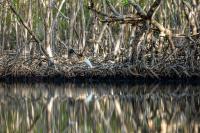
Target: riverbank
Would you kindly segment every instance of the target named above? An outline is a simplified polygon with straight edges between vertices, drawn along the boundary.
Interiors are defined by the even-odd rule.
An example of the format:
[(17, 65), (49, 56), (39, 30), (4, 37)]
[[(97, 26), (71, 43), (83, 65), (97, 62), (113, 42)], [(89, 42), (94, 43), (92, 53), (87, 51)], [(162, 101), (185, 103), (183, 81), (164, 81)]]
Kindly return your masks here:
[(193, 82), (198, 82), (200, 78), (200, 71), (197, 66), (192, 68), (175, 64), (158, 63), (153, 66), (148, 65), (148, 66), (141, 63), (133, 63), (127, 62), (121, 63), (95, 62), (93, 59), (92, 62), (95, 68), (90, 68), (85, 64), (83, 62), (79, 62), (67, 60), (56, 62), (54, 66), (48, 66), (47, 62), (43, 59), (35, 59), (32, 63), (28, 62), (23, 59), (19, 60), (19, 58), (17, 62), (10, 61), (1, 66), (0, 71), (0, 80), (7, 82), (66, 82), (70, 81), (83, 82), (100, 82), (98, 81), (107, 82), (139, 82), (143, 83), (152, 82)]
[(10, 82), (14, 81), (41, 82), (50, 82), (54, 81), (56, 82), (79, 81), (102, 81), (106, 82), (115, 81), (131, 81), (129, 82), (138, 81), (146, 82), (163, 81), (174, 81), (174, 80), (183, 82), (187, 81), (200, 80), (200, 68), (198, 67), (200, 64), (199, 58), (193, 58), (193, 60), (189, 60), (185, 57), (181, 55), (177, 55), (174, 51), (174, 53), (168, 55), (164, 58), (161, 56), (155, 58), (153, 62), (148, 61), (152, 57), (145, 57), (145, 60), (138, 60), (134, 62), (128, 59), (120, 59), (116, 61), (114, 58), (106, 59), (102, 57), (98, 57), (88, 56), (90, 60), (94, 67), (91, 68), (81, 61), (76, 58), (77, 57), (68, 59), (60, 56), (54, 58), (54, 65), (49, 65), (47, 59), (38, 54), (31, 58), (27, 56), (25, 57), (22, 55), (16, 55), (8, 56), (11, 54), (7, 54), (1, 57), (0, 64), (0, 80)]

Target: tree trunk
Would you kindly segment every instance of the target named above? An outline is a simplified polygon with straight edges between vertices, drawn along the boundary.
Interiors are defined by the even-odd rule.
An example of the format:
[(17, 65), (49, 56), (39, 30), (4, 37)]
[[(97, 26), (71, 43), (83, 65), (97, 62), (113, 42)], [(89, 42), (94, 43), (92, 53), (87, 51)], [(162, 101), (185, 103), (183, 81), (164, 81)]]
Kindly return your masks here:
[(49, 57), (49, 63), (48, 63), (50, 66), (53, 65), (54, 61), (53, 56), (51, 45), (51, 21), (52, 23), (51, 16), (51, 1), (45, 1), (45, 6), (44, 4), (45, 8), (45, 13), (44, 26), (44, 30), (45, 28), (44, 33), (45, 31), (44, 35), (45, 33), (44, 38), (44, 43), (45, 49)]

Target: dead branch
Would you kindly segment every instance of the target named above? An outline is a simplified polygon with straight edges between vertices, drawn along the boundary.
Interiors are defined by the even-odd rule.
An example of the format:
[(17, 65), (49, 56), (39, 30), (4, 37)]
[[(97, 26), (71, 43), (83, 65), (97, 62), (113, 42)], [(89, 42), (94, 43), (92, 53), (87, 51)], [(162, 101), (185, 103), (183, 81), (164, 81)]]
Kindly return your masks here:
[(21, 25), (22, 23), (23, 26), (28, 32), (32, 37), (32, 38), (36, 43), (37, 44), (39, 45), (39, 49), (40, 48), (42, 53), (49, 59), (49, 55), (47, 53), (44, 49), (42, 45), (41, 44), (41, 43), (37, 37), (36, 36), (34, 32), (29, 29), (27, 25), (26, 25), (24, 21), (20, 15), (15, 9), (12, 5), (12, 3), (8, 0), (8, 4), (10, 8), (13, 13), (18, 19)]

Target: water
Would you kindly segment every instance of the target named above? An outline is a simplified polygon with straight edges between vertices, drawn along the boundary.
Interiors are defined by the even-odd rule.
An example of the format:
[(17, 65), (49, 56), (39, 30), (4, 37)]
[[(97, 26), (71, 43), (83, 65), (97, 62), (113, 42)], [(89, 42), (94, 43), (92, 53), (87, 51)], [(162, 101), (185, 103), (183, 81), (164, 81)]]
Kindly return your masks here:
[(188, 85), (171, 85), (171, 86), (155, 84), (149, 85), (128, 85), (124, 84), (120, 85), (114, 84), (67, 84), (62, 84), (64, 85), (36, 84), (29, 85), (21, 84), (0, 84), (0, 132), (4, 133), (9, 132), (44, 132), (65, 133), (69, 132), (74, 133), (103, 133), (107, 132), (120, 133), (159, 132), (165, 133), (166, 132), (170, 133), (175, 132), (200, 132), (200, 86)]

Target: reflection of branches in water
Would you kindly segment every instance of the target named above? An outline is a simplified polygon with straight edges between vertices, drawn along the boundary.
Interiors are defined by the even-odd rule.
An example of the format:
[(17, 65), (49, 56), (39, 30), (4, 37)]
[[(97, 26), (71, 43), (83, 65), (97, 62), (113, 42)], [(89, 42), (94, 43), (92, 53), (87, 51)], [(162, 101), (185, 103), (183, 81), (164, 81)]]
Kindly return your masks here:
[(200, 127), (200, 101), (199, 103), (200, 93), (198, 86), (183, 86), (185, 85), (172, 86), (150, 85), (151, 86), (140, 85), (130, 86), (126, 85), (120, 86), (108, 86), (110, 85), (92, 86), (96, 89), (87, 89), (88, 85), (82, 85), (78, 86), (71, 84), (61, 86), (33, 85), (31, 85), (33, 86), (23, 85), (15, 85), (12, 90), (12, 85), (6, 90), (6, 86), (0, 87), (0, 132), (13, 132), (17, 130), (20, 132), (32, 131), (55, 132), (114, 132), (146, 132), (173, 132), (177, 131), (192, 132), (198, 131)]

